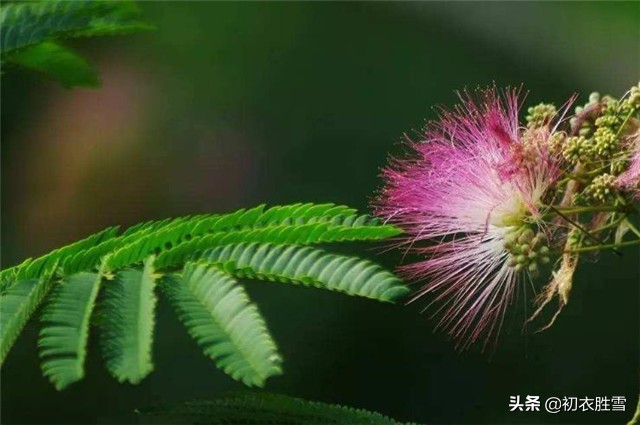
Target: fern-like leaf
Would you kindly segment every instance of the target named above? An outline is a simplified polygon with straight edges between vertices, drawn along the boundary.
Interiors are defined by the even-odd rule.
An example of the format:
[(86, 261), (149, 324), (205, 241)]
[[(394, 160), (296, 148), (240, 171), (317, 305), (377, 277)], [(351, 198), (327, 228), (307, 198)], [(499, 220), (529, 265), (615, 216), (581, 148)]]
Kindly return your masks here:
[(373, 425), (403, 425), (398, 422), (379, 413), (348, 407), (301, 399), (278, 394), (259, 392), (244, 392), (231, 394), (212, 400), (196, 400), (174, 405), (162, 405), (151, 408), (143, 409), (140, 415), (141, 423), (204, 424), (214, 425), (231, 424), (258, 425)]
[(59, 390), (83, 377), (90, 320), (101, 284), (100, 276), (114, 276), (107, 286), (99, 323), (102, 328), (101, 343), (108, 370), (120, 381), (139, 382), (152, 371), (151, 351), (153, 340), (156, 271), (172, 274), (161, 281), (163, 289), (190, 333), (216, 365), (234, 378), (247, 384), (261, 386), (268, 377), (281, 373), (281, 359), (261, 316), (235, 278), (253, 278), (312, 286), (383, 301), (392, 301), (409, 291), (393, 274), (366, 260), (333, 254), (308, 246), (316, 243), (382, 239), (398, 234), (399, 230), (346, 207), (329, 204), (296, 204), (269, 208), (263, 206), (221, 215), (201, 215), (141, 223), (117, 235), (117, 228), (110, 228), (77, 242), (0, 272), (0, 288), (4, 296), (0, 308), (7, 311), (8, 319), (2, 318), (0, 363), (47, 289), (35, 283), (55, 272), (63, 280), (53, 291), (44, 313), (39, 343), (43, 372)]
[(148, 25), (140, 21), (138, 10), (134, 3), (123, 1), (102, 1), (86, 0), (78, 1), (51, 0), (43, 1), (16, 2), (2, 5), (0, 9), (0, 29), (1, 49), (3, 57), (15, 50), (57, 37), (74, 37), (117, 34), (148, 29)]
[(110, 261), (112, 262), (132, 264), (136, 262), (131, 260), (132, 252), (136, 253), (135, 260), (140, 261), (154, 252), (156, 253), (180, 240), (187, 240), (196, 235), (212, 232), (217, 230), (249, 225), (254, 222), (264, 211), (264, 204), (249, 210), (242, 209), (233, 213), (221, 215), (216, 214), (160, 220), (140, 223), (129, 228), (118, 237), (77, 253), (64, 259), (61, 265), (65, 273), (73, 273), (90, 269), (101, 263), (102, 258), (108, 254), (119, 253), (117, 258)]
[(109, 240), (103, 242), (85, 250), (79, 251), (63, 259), (60, 266), (65, 274), (72, 274), (77, 272), (90, 270), (96, 267), (101, 263), (103, 258), (121, 247), (140, 239), (170, 224), (183, 220), (182, 217), (177, 219), (170, 219), (141, 223), (128, 229), (122, 234)]
[(118, 227), (110, 227), (79, 241), (55, 250), (34, 260), (30, 259), (26, 260), (18, 266), (2, 270), (0, 277), (4, 282), (5, 287), (10, 287), (15, 281), (35, 278), (39, 278), (50, 273), (56, 266), (61, 264), (67, 257), (77, 252), (81, 252), (106, 240), (114, 238), (118, 230)]
[(101, 338), (102, 348), (108, 370), (120, 382), (128, 381), (136, 385), (153, 370), (152, 355), (153, 332), (154, 328), (156, 298), (154, 291), (156, 279), (153, 268), (153, 257), (145, 261), (143, 270), (129, 269), (121, 271), (115, 276), (115, 281), (105, 282), (105, 298), (103, 304), (104, 308), (101, 324), (103, 331)]
[(89, 332), (90, 319), (101, 282), (101, 275), (97, 273), (82, 272), (65, 278), (52, 292), (51, 298), (42, 315), (43, 327), (40, 333), (39, 345), (43, 374), (48, 377), (57, 389), (62, 389), (84, 377), (84, 364), (87, 351), (87, 344)]
[(401, 231), (397, 227), (369, 224), (362, 219), (368, 216), (359, 216), (360, 220), (354, 219), (345, 223), (338, 218), (334, 218), (329, 224), (320, 222), (304, 224), (281, 225), (259, 228), (252, 228), (233, 231), (219, 232), (179, 243), (175, 247), (162, 251), (158, 257), (158, 267), (165, 267), (184, 262), (192, 254), (218, 246), (244, 242), (260, 242), (280, 244), (296, 244), (300, 245), (322, 243), (329, 243), (350, 241), (381, 240), (398, 235)]
[(197, 258), (201, 261), (219, 265), (238, 277), (244, 277), (300, 284), (342, 292), (352, 295), (375, 299), (381, 301), (391, 302), (408, 293), (409, 289), (396, 276), (374, 263), (360, 258), (331, 254), (317, 248), (305, 246), (251, 243), (249, 244), (233, 244), (219, 247), (205, 252)]
[(229, 228), (229, 223), (224, 227), (217, 219), (208, 219), (211, 223), (199, 222), (195, 224), (191, 221), (183, 223), (179, 226), (170, 227), (160, 232), (151, 234), (119, 249), (105, 261), (105, 267), (112, 270), (137, 263), (147, 256), (154, 253), (162, 257), (158, 264), (170, 265), (184, 261), (187, 255), (208, 248), (231, 243), (246, 242), (264, 242), (288, 244), (307, 244), (352, 241), (381, 240), (397, 235), (401, 232), (397, 227), (383, 225), (366, 215), (345, 215), (315, 217), (308, 219), (273, 221), (266, 224), (259, 221), (255, 222), (252, 227)]
[(13, 55), (11, 61), (20, 66), (46, 75), (57, 79), (65, 88), (80, 87), (96, 88), (100, 86), (99, 78), (93, 67), (91, 67), (87, 61), (72, 51), (54, 42), (46, 41), (41, 43), (28, 47)]
[(168, 257), (163, 257), (162, 263), (170, 256), (173, 264), (198, 251), (229, 243), (246, 242), (294, 243), (303, 244), (349, 241), (379, 240), (395, 236), (401, 232), (397, 227), (380, 224), (378, 220), (365, 215), (358, 215), (349, 207), (330, 204), (312, 204), (308, 203), (272, 207), (265, 210), (264, 205), (228, 214), (187, 217), (142, 223), (128, 229), (119, 236), (115, 236), (117, 228), (111, 228), (34, 260), (29, 259), (19, 265), (0, 272), (0, 285), (8, 285), (17, 279), (38, 278), (53, 261), (57, 260), (65, 275), (94, 270), (100, 265), (104, 265), (107, 271), (113, 271), (139, 263), (150, 255), (159, 255), (166, 251), (173, 251)]
[(20, 281), (3, 293), (0, 299), (0, 365), (2, 365), (7, 355), (13, 344), (31, 316), (40, 304), (51, 286), (51, 279), (44, 277), (40, 279), (31, 279)]
[(243, 288), (234, 279), (215, 267), (193, 263), (187, 263), (181, 275), (176, 275), (163, 279), (161, 287), (191, 335), (203, 349), (208, 356), (215, 360), (217, 366), (233, 378), (241, 381), (250, 386), (254, 385), (262, 386), (267, 378), (281, 373), (281, 360), (276, 347), (257, 308), (250, 302)]

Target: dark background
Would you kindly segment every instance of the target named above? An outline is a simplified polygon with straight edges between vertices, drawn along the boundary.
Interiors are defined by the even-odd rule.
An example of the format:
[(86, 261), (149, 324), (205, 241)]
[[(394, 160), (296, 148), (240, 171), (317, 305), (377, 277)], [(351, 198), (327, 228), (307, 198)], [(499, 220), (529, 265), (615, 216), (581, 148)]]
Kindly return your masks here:
[[(435, 116), (432, 105), (455, 103), (454, 89), (495, 83), (500, 86), (525, 84), (530, 105), (543, 100), (563, 103), (573, 92), (582, 92), (581, 103), (593, 89), (619, 96), (640, 78), (640, 4), (632, 2), (505, 3), (267, 3), (147, 2), (140, 4), (156, 32), (71, 43), (95, 62), (103, 78), (103, 89), (66, 91), (34, 75), (13, 73), (2, 77), (2, 265), (11, 265), (113, 224), (129, 225), (147, 219), (205, 212), (223, 212), (264, 202), (271, 204), (305, 201), (345, 203), (364, 209), (379, 183), (378, 172), (389, 152), (399, 152), (398, 142)], [(401, 420), (433, 424), (622, 423), (629, 419), (637, 401), (639, 362), (639, 249), (633, 249), (620, 258), (606, 253), (581, 263), (569, 304), (553, 328), (540, 334), (520, 333), (520, 319), (527, 313), (522, 299), (513, 309), (512, 319), (495, 352), (455, 352), (452, 343), (432, 330), (434, 322), (420, 312), (427, 300), (408, 307), (384, 305), (338, 294), (261, 282), (247, 282), (248, 291), (259, 305), (285, 357), (285, 375), (268, 381), (269, 391), (376, 410)], [(59, 393), (40, 375), (35, 347), (37, 331), (32, 323), (13, 349), (2, 371), (2, 423), (127, 423), (134, 420), (133, 409), (159, 403), (210, 397), (243, 387), (220, 372), (198, 350), (166, 305), (161, 304), (155, 344), (155, 372), (138, 386), (119, 385), (105, 372), (93, 340), (85, 380)], [(627, 413), (509, 413), (509, 395), (572, 396), (627, 396)], [(398, 254), (379, 255), (370, 247), (352, 247), (345, 250), (364, 253), (391, 268), (401, 260)]]

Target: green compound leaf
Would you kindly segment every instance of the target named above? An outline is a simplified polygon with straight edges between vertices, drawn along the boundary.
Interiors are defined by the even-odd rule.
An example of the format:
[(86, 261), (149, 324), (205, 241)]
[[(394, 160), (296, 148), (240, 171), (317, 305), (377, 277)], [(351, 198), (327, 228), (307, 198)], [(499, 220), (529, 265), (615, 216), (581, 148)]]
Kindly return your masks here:
[(369, 224), (365, 221), (369, 216), (334, 217), (330, 223), (316, 223), (302, 224), (280, 225), (261, 228), (253, 228), (234, 231), (219, 232), (179, 243), (175, 247), (163, 251), (158, 257), (158, 267), (165, 267), (184, 262), (192, 254), (211, 248), (224, 245), (246, 242), (263, 242), (279, 244), (296, 244), (300, 245), (352, 241), (368, 241), (381, 240), (398, 235), (400, 230), (392, 226)]
[(35, 278), (39, 278), (44, 275), (51, 273), (56, 266), (61, 264), (66, 258), (78, 252), (82, 252), (90, 247), (97, 245), (106, 240), (114, 238), (118, 230), (118, 227), (110, 227), (79, 241), (55, 250), (34, 260), (30, 259), (26, 260), (18, 266), (2, 270), (0, 276), (4, 285), (3, 290), (11, 286), (15, 281)]
[(13, 344), (31, 316), (40, 304), (50, 288), (52, 280), (44, 277), (40, 279), (31, 279), (20, 281), (7, 290), (0, 298), (0, 365), (3, 363)]
[(121, 247), (140, 239), (144, 236), (150, 234), (171, 223), (183, 219), (169, 219), (161, 221), (148, 222), (139, 224), (128, 229), (120, 235), (112, 239), (103, 242), (92, 247), (75, 253), (64, 258), (61, 265), (62, 269), (65, 274), (70, 274), (95, 268), (101, 263), (102, 259)]
[[(230, 242), (247, 242), (256, 241), (290, 243), (313, 243), (384, 239), (398, 234), (400, 230), (391, 226), (383, 226), (369, 216), (352, 214), (346, 216), (339, 214), (348, 208), (329, 205), (302, 204), (294, 207), (273, 207), (263, 213), (261, 207), (220, 216), (200, 217), (188, 218), (165, 226), (117, 249), (105, 263), (106, 270), (112, 270), (138, 263), (151, 254), (158, 254), (185, 244), (177, 249), (182, 253)], [(210, 235), (208, 239), (201, 241), (206, 235)]]
[(330, 204), (296, 204), (285, 206), (278, 206), (267, 209), (263, 205), (247, 210), (243, 209), (229, 214), (186, 217), (141, 223), (128, 229), (117, 237), (117, 227), (106, 229), (79, 242), (66, 246), (34, 260), (28, 259), (19, 265), (0, 271), (0, 289), (9, 286), (18, 279), (39, 278), (57, 259), (64, 275), (95, 270), (108, 255), (104, 269), (113, 271), (139, 263), (150, 255), (173, 251), (156, 263), (170, 265), (182, 261), (195, 252), (225, 244), (243, 242), (263, 242), (307, 244), (352, 241), (381, 240), (400, 234), (401, 230), (393, 226), (381, 225), (378, 220), (365, 215), (357, 215), (352, 208)]
[(43, 374), (49, 378), (56, 388), (60, 390), (72, 383), (81, 380), (84, 376), (84, 364), (87, 351), (87, 345), (91, 315), (94, 308), (102, 277), (97, 273), (82, 272), (65, 278), (52, 292), (51, 298), (42, 315), (43, 327), (40, 333), (39, 345)]
[(347, 207), (330, 204), (296, 204), (288, 206), (278, 206), (267, 209), (262, 205), (247, 210), (243, 209), (227, 214), (212, 214), (141, 223), (128, 229), (118, 237), (95, 246), (87, 250), (78, 252), (64, 259), (61, 265), (67, 274), (90, 269), (96, 267), (105, 255), (112, 254), (109, 267), (116, 268), (140, 262), (150, 254), (161, 252), (185, 241), (216, 232), (260, 226), (277, 225), (284, 222), (329, 219), (337, 214), (354, 211)]
[(83, 0), (75, 1), (55, 0), (41, 1), (17, 2), (1, 5), (0, 10), (0, 30), (1, 50), (4, 58), (10, 52), (48, 40), (61, 37), (76, 37), (119, 34), (148, 29), (149, 25), (139, 21), (139, 12), (134, 3), (126, 1), (103, 1)]
[(316, 248), (304, 246), (251, 243), (252, 244), (235, 244), (223, 246), (205, 252), (197, 258), (203, 262), (220, 265), (227, 271), (237, 276), (289, 283), (296, 283), (345, 293), (349, 295), (369, 298), (381, 301), (391, 302), (407, 294), (409, 290), (398, 277), (376, 264), (360, 258), (331, 254)]
[(99, 78), (95, 70), (81, 57), (72, 51), (53, 42), (47, 41), (28, 47), (12, 56), (11, 61), (23, 67), (37, 71), (57, 80), (66, 88), (79, 87), (90, 87), (94, 88), (100, 86)]
[(234, 379), (239, 380), (250, 386), (263, 386), (267, 378), (281, 373), (281, 358), (263, 319), (255, 305), (251, 304), (243, 288), (234, 279), (215, 267), (191, 263), (187, 263), (182, 274), (163, 279), (161, 286), (163, 292), (171, 302), (188, 331), (201, 347), (206, 355), (214, 359), (217, 366)]
[(195, 400), (180, 404), (159, 406), (142, 410), (139, 423), (146, 424), (208, 424), (212, 425), (233, 424), (256, 425), (376, 425), (403, 425), (403, 424), (376, 412), (313, 401), (276, 394), (260, 392), (245, 392), (227, 395), (213, 400)]
[[(90, 323), (94, 306), (99, 305), (97, 321), (101, 328), (100, 341), (107, 368), (119, 382), (138, 383), (153, 370), (152, 352), (156, 300), (154, 290), (159, 274), (170, 273), (162, 282), (163, 291), (171, 301), (190, 333), (216, 365), (234, 378), (248, 385), (262, 386), (267, 378), (281, 373), (281, 358), (261, 316), (235, 278), (252, 278), (310, 286), (383, 301), (393, 301), (407, 292), (407, 288), (393, 274), (366, 260), (333, 254), (307, 245), (360, 240), (379, 240), (398, 234), (400, 229), (385, 225), (348, 207), (329, 204), (295, 204), (268, 208), (263, 205), (226, 214), (210, 214), (140, 223), (117, 235), (118, 228), (110, 228), (35, 259), (28, 259), (16, 266), (0, 271), (0, 308), (4, 314), (0, 319), (0, 364), (39, 303), (50, 296), (43, 313), (39, 344), (43, 372), (59, 390), (83, 377)], [(52, 283), (46, 280), (55, 274), (62, 279), (50, 295), (46, 293)], [(104, 296), (98, 298), (101, 282), (100, 275), (108, 276)]]
[(121, 271), (115, 276), (115, 280), (105, 283), (105, 297), (103, 303), (103, 319), (101, 323), (102, 333), (101, 337), (102, 349), (108, 370), (120, 382), (128, 381), (133, 384), (139, 383), (153, 370), (152, 355), (153, 334), (154, 330), (156, 298), (154, 291), (156, 280), (153, 268), (153, 258), (149, 258), (145, 263), (143, 270), (129, 269)]
[(100, 85), (96, 73), (86, 61), (71, 51), (55, 43), (61, 39), (123, 34), (152, 28), (140, 20), (140, 11), (132, 1), (66, 0), (47, 0), (45, 1), (27, 1), (4, 3), (0, 6), (0, 47), (2, 66), (9, 64), (31, 69), (58, 80), (65, 88), (78, 87), (94, 88)]

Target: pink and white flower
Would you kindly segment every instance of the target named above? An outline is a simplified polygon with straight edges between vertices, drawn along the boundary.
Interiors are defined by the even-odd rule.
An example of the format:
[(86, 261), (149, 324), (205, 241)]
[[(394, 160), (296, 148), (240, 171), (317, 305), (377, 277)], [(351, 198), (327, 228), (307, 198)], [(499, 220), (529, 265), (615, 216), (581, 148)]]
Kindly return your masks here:
[(636, 130), (636, 132), (629, 138), (630, 142), (630, 154), (629, 165), (625, 172), (619, 175), (615, 183), (622, 189), (630, 192), (636, 198), (640, 198), (640, 130)]
[(517, 90), (508, 90), (500, 94), (495, 88), (479, 92), (476, 101), (467, 94), (460, 97), (462, 103), (451, 111), (443, 111), (439, 120), (428, 125), (420, 141), (408, 142), (409, 156), (393, 160), (382, 173), (386, 184), (376, 202), (376, 214), (401, 227), (406, 235), (401, 242), (407, 250), (427, 256), (423, 261), (401, 267), (406, 277), (426, 282), (411, 301), (432, 292), (439, 317), (438, 327), (447, 330), (462, 349), (478, 339), (490, 340), (499, 334), (505, 311), (517, 291), (524, 289), (528, 275), (515, 265), (508, 247), (513, 238), (525, 229), (540, 230), (541, 216), (545, 211), (542, 201), (559, 174), (556, 157), (547, 148), (552, 129), (532, 132), (518, 125), (519, 102)]

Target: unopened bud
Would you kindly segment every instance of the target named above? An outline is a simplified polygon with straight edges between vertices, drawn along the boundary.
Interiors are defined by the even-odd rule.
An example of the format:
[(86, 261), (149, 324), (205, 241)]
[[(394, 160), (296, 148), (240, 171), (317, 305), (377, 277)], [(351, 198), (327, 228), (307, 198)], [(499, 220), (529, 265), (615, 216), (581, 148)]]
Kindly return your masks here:
[(525, 244), (531, 241), (534, 236), (534, 232), (530, 229), (527, 228), (527, 229), (522, 232), (518, 238), (518, 242), (521, 244)]

